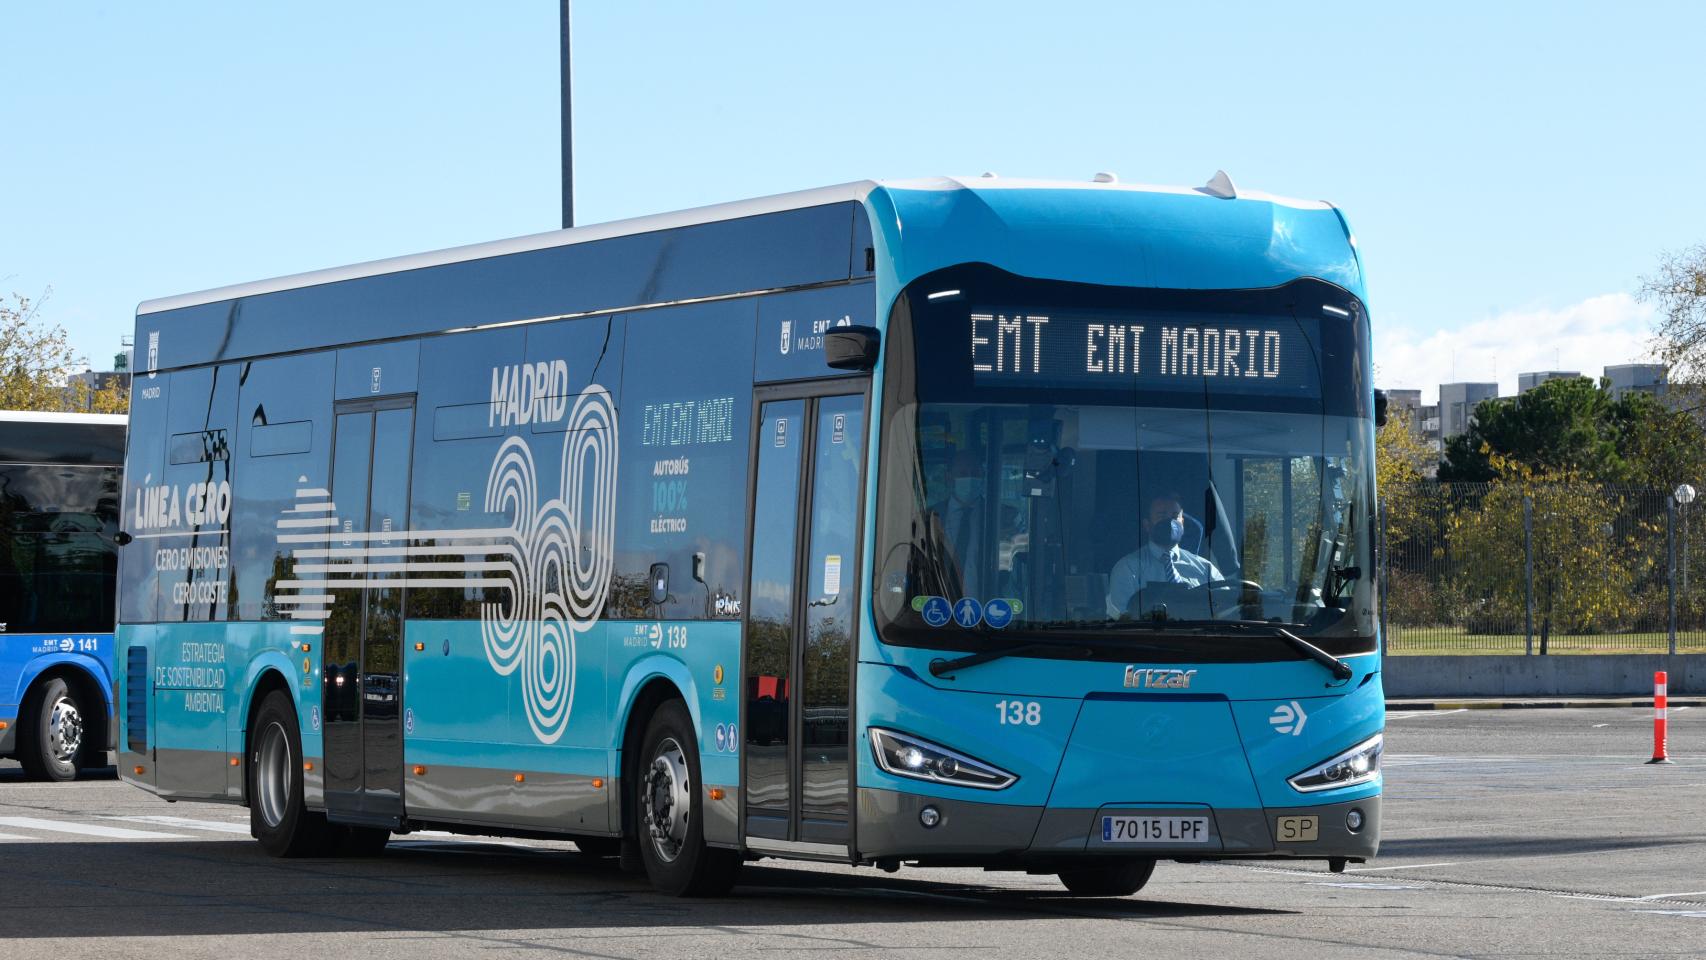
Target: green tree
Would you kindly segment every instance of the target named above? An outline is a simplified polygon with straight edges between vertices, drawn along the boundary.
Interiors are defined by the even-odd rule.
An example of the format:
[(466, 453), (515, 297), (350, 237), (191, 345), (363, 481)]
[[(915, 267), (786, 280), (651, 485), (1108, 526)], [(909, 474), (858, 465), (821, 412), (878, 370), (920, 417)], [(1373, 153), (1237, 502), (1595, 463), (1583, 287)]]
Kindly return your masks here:
[(1413, 411), (1395, 408), (1376, 435), (1376, 481), (1385, 514), (1386, 535), (1389, 546), (1396, 550), (1420, 535), (1427, 526), (1432, 513), (1428, 479), (1435, 457), (1434, 452), (1413, 426)]
[(1623, 480), (1668, 491), (1685, 482), (1698, 486), (1706, 485), (1706, 431), (1698, 418), (1683, 410), (1675, 409), (1648, 394), (1630, 392), (1612, 410), (1616, 449), (1623, 468)]
[[(1650, 542), (1651, 530), (1620, 533), (1614, 518), (1630, 513), (1632, 505), (1618, 490), (1567, 471), (1537, 472), (1530, 466), (1494, 453), (1488, 458), (1497, 478), (1477, 501), (1451, 513), (1446, 523), (1451, 548), (1461, 562), (1460, 580), (1478, 585), (1477, 594), (1461, 598), (1469, 608), (1463, 613), (1470, 632), (1503, 632), (1522, 625), (1529, 597), (1527, 549), (1532, 548), (1534, 623), (1541, 654), (1547, 653), (1555, 634), (1611, 633), (1628, 627), (1641, 606), (1637, 588), (1652, 564), (1641, 554), (1641, 542)], [(1529, 544), (1525, 546), (1524, 519), (1525, 504), (1530, 515)]]
[(1610, 391), (1584, 377), (1551, 380), (1521, 395), (1484, 401), (1477, 406), (1469, 429), (1448, 441), (1438, 477), (1447, 481), (1491, 482), (1502, 478), (1493, 460), (1500, 457), (1524, 465), (1528, 470), (1542, 474), (1563, 472), (1598, 480), (1621, 479), (1625, 471), (1616, 442), (1616, 423)]
[(124, 388), (116, 383), (103, 390), (92, 390), (87, 384), (71, 379), (72, 374), (86, 367), (86, 362), (72, 350), (65, 329), (38, 319), (39, 304), (14, 294), (10, 299), (0, 298), (0, 409), (32, 411), (87, 411), (124, 414), (128, 408), (128, 395)]

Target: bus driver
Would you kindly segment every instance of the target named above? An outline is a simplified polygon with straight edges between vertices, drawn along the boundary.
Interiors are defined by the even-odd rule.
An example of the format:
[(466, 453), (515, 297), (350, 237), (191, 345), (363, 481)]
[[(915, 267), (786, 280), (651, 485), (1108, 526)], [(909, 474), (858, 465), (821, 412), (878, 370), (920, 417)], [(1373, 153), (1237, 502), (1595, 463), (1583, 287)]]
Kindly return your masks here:
[(1116, 562), (1110, 574), (1106, 601), (1109, 618), (1117, 618), (1124, 614), (1133, 597), (1141, 587), (1152, 583), (1167, 583), (1195, 587), (1207, 582), (1224, 580), (1222, 574), (1211, 562), (1179, 545), (1184, 535), (1185, 521), (1181, 503), (1175, 495), (1154, 497), (1150, 502), (1145, 529), (1149, 537), (1145, 544)]

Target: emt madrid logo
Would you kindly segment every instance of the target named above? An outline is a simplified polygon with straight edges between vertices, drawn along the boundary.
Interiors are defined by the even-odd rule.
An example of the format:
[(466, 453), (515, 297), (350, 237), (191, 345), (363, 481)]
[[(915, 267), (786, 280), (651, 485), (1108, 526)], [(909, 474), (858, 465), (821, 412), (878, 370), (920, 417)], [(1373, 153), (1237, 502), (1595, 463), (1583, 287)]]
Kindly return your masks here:
[[(337, 598), (331, 591), (395, 587), (483, 589), (486, 599), (480, 606), (481, 633), (487, 663), (500, 676), (518, 675), (529, 725), (540, 743), (554, 743), (563, 735), (573, 707), (577, 637), (595, 626), (609, 593), (613, 564), (618, 439), (615, 407), (606, 389), (592, 384), (573, 399), (550, 392), (567, 374), (552, 364), (541, 370), (493, 371), (493, 420), (506, 425), (566, 418), (558, 489), (541, 491), (532, 446), (524, 436), (506, 436), (494, 456), (485, 489), (484, 510), (508, 518), (503, 526), (468, 529), (418, 530), (384, 528), (365, 532), (353, 529), (359, 521), (339, 520), (332, 492), (300, 478), (294, 504), (278, 521), (278, 541), (292, 550), (292, 578), (277, 580), (273, 601), (293, 622), (291, 634), (319, 636)], [(509, 595), (495, 603), (493, 589)]]

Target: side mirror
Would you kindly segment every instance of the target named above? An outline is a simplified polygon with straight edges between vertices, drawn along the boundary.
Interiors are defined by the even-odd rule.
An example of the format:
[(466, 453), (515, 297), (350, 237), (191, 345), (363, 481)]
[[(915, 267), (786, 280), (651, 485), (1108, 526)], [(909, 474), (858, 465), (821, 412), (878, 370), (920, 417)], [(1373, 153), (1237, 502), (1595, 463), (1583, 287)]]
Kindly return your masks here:
[(828, 366), (837, 369), (861, 371), (871, 371), (877, 363), (881, 337), (880, 333), (875, 327), (857, 326), (831, 328), (825, 335), (825, 359)]
[(1383, 427), (1388, 421), (1388, 396), (1384, 390), (1376, 389), (1374, 393), (1374, 419), (1377, 427)]

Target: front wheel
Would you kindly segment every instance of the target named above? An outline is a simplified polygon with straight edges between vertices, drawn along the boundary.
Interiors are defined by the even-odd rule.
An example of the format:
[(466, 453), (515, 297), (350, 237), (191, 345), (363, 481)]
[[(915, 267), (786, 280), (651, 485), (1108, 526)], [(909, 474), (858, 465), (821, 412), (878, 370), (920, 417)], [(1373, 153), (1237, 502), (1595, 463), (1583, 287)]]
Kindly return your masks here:
[(64, 679), (55, 678), (48, 681), (29, 697), (20, 718), (18, 752), (18, 759), (28, 777), (35, 780), (72, 781), (92, 751), (88, 739), (88, 708)]
[(323, 813), (307, 811), (304, 800), (302, 751), (298, 724), (292, 701), (286, 693), (275, 690), (267, 695), (258, 711), (249, 739), (248, 796), (252, 834), (269, 854), (278, 857), (324, 856), (335, 837)]
[(1074, 895), (1086, 897), (1119, 897), (1134, 894), (1144, 887), (1153, 873), (1155, 861), (1151, 859), (1119, 860), (1061, 871), (1058, 875), (1061, 882)]
[(677, 896), (713, 896), (727, 892), (736, 880), (741, 861), (737, 851), (709, 848), (704, 842), (700, 766), (691, 720), (684, 704), (677, 699), (663, 703), (652, 716), (642, 742), (638, 775), (634, 779), (637, 838), (648, 879), (658, 891)]

